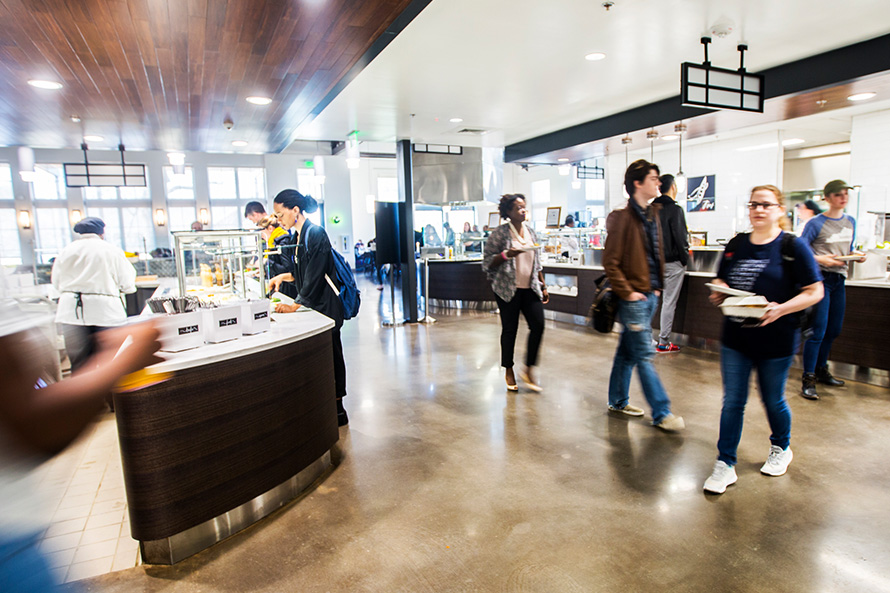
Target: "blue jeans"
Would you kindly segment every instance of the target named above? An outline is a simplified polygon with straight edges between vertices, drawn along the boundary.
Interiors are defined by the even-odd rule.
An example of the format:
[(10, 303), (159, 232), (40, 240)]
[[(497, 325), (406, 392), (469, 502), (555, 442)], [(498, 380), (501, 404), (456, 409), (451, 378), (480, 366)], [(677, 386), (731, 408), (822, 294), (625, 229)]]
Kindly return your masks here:
[(609, 383), (609, 405), (618, 408), (624, 408), (628, 403), (628, 393), (633, 369), (636, 365), (644, 394), (652, 410), (653, 421), (657, 423), (670, 413), (670, 401), (652, 363), (654, 352), (652, 341), (652, 330), (650, 321), (659, 301), (654, 293), (647, 293), (645, 301), (633, 301), (619, 300), (618, 318), (623, 325), (623, 329), (615, 355)]
[(723, 405), (721, 414), (718, 444), (718, 459), (731, 466), (737, 464), (737, 450), (742, 431), (745, 407), (748, 398), (751, 370), (756, 369), (759, 388), (771, 430), (770, 443), (784, 449), (790, 445), (791, 413), (784, 396), (785, 385), (793, 356), (769, 359), (754, 359), (736, 350), (723, 346), (721, 352), (721, 367), (724, 389)]
[(845, 278), (840, 274), (829, 272), (823, 272), (824, 298), (816, 306), (812, 337), (805, 342), (803, 353), (804, 373), (814, 373), (816, 368), (826, 367), (833, 341), (841, 333), (845, 311)]
[(9, 592), (15, 591), (39, 593), (48, 593), (57, 589), (57, 585), (49, 570), (49, 566), (46, 560), (38, 550), (39, 534), (27, 536), (8, 537), (4, 534), (0, 534), (0, 591)]

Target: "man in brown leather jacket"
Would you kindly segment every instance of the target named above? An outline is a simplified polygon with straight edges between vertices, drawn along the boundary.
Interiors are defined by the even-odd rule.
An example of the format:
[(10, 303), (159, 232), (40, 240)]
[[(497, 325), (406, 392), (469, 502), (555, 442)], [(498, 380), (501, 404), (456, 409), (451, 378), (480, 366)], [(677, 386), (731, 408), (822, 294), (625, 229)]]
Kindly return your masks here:
[(667, 431), (678, 431), (686, 427), (683, 418), (672, 415), (670, 400), (652, 364), (654, 354), (651, 321), (664, 281), (664, 259), (659, 221), (659, 205), (649, 205), (650, 201), (659, 195), (659, 169), (657, 165), (641, 159), (631, 164), (625, 174), (625, 188), (630, 198), (626, 207), (611, 213), (607, 219), (607, 236), (604, 252), (604, 267), (613, 290), (619, 296), (618, 317), (624, 327), (614, 359), (609, 386), (609, 410), (632, 416), (642, 416), (645, 410), (629, 404), (629, 386), (633, 368), (637, 367), (644, 394), (652, 410), (653, 425)]

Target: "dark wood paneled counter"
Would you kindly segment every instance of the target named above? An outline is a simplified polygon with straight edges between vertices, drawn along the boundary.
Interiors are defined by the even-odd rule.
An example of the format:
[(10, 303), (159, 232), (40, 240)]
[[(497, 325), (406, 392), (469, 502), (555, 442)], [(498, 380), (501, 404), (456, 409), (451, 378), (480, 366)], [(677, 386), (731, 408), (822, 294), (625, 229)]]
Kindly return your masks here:
[(275, 316), (270, 332), (173, 354), (154, 369), (175, 371), (169, 381), (131, 393), (115, 394), (114, 399), (132, 536), (140, 541), (144, 560), (149, 563), (174, 563), (249, 525), (293, 498), (330, 466), (329, 450), (338, 439), (331, 346), (331, 319), (310, 311)]
[[(843, 331), (833, 344), (831, 361), (875, 369), (890, 370), (890, 349), (886, 345), (890, 332), (890, 283), (883, 281), (849, 281), (846, 287), (847, 305)], [(692, 346), (715, 347), (721, 336), (723, 318), (718, 308), (711, 305), (708, 299), (710, 292), (705, 285), (715, 275), (701, 272), (687, 272), (675, 315), (673, 331), (686, 337)], [(494, 301), (494, 296), (479, 261), (442, 260), (433, 262), (430, 268), (430, 296), (434, 299), (461, 301)], [(569, 264), (544, 264), (545, 279), (554, 280), (559, 276), (568, 286), (577, 285), (577, 294), (572, 296), (550, 290), (551, 298), (544, 310), (575, 316), (577, 321), (586, 316), (592, 303), (596, 280), (604, 274), (604, 269), (596, 266), (577, 266)], [(653, 317), (653, 327), (659, 328), (660, 308)]]

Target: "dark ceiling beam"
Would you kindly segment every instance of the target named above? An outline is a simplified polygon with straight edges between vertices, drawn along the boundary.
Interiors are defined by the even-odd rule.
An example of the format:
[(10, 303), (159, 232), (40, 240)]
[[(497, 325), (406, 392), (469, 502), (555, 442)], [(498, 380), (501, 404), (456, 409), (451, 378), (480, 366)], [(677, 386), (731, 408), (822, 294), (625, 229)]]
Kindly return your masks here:
[[(303, 125), (312, 121), (360, 74), (362, 70), (370, 64), (410, 23), (425, 8), (430, 4), (433, 0), (413, 0), (410, 4), (379, 37), (375, 40), (371, 46), (357, 61), (350, 69), (335, 85), (330, 91), (294, 129), (298, 129)], [(287, 142), (275, 148), (275, 152), (282, 152), (291, 142)]]
[[(761, 71), (765, 78), (765, 94), (767, 99), (828, 87), (866, 76), (890, 70), (890, 34), (827, 52)], [(681, 105), (681, 95), (673, 97), (510, 145), (505, 148), (505, 162), (528, 161), (539, 155), (613, 137), (634, 131), (688, 119), (713, 112), (713, 110), (685, 107)]]

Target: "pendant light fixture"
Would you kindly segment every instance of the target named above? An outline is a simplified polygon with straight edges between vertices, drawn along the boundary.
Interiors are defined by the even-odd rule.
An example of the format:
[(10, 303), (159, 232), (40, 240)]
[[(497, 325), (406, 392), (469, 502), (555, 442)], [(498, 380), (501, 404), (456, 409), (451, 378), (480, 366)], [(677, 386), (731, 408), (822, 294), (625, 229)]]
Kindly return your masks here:
[(687, 127), (682, 121), (674, 126), (674, 131), (679, 137), (679, 163), (678, 172), (675, 177), (675, 181), (677, 185), (677, 198), (685, 201), (687, 189), (687, 180), (682, 165), (682, 141), (687, 129)]
[(654, 162), (654, 142), (658, 137), (658, 132), (654, 129), (647, 132), (647, 138), (650, 142), (650, 162)]
[(629, 159), (628, 154), (629, 146), (632, 142), (632, 139), (628, 133), (621, 141), (625, 148), (625, 170), (629, 165)]

